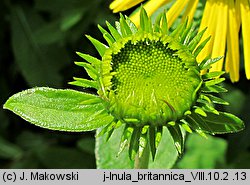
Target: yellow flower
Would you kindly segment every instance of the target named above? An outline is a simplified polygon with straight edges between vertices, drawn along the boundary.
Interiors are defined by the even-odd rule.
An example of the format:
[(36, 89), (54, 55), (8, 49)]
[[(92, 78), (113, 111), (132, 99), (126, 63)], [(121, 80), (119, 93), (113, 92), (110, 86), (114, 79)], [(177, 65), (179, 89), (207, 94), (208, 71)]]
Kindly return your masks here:
[[(230, 78), (232, 82), (236, 82), (239, 80), (240, 60), (239, 37), (241, 27), (242, 34), (244, 58), (245, 71), (247, 79), (250, 79), (250, 4), (250, 0), (206, 0), (206, 2), (200, 26), (199, 31), (207, 27), (207, 30), (203, 36), (201, 42), (211, 35), (211, 39), (198, 56), (198, 61), (202, 61), (210, 52), (212, 58), (225, 55), (226, 57), (212, 66), (211, 71), (219, 71), (223, 69), (230, 74)], [(166, 14), (167, 16), (169, 27), (173, 24), (177, 17), (183, 12), (183, 20), (187, 17), (191, 20), (193, 19), (199, 0), (149, 0), (143, 5), (149, 16), (150, 16), (159, 8), (168, 3), (173, 2), (173, 4)], [(126, 10), (146, 0), (114, 0), (110, 5), (110, 7), (114, 13), (117, 12)], [(139, 12), (132, 15), (130, 18), (136, 25), (139, 25)]]

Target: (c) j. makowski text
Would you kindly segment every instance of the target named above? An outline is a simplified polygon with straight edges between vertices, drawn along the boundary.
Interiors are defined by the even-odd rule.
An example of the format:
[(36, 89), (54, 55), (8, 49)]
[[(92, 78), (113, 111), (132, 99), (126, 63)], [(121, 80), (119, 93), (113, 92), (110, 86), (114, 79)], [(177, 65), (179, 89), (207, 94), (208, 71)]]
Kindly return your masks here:
[(53, 180), (60, 181), (65, 181), (63, 180), (72, 181), (79, 180), (79, 177), (78, 172), (64, 173), (57, 173), (37, 172), (33, 172), (27, 173), (23, 172), (19, 178), (22, 182), (23, 180), (27, 180), (48, 181), (55, 181)]

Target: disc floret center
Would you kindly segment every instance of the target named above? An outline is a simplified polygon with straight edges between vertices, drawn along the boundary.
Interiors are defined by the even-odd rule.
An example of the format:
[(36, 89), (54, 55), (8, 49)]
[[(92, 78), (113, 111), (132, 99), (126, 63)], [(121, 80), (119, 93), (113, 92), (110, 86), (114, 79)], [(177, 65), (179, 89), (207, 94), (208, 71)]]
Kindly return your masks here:
[(135, 119), (141, 123), (148, 124), (152, 123), (161, 125), (169, 121), (174, 121), (183, 115), (183, 113), (189, 109), (193, 102), (193, 94), (199, 83), (199, 78), (193, 83), (189, 83), (190, 79), (189, 78), (190, 72), (185, 63), (179, 56), (177, 51), (170, 48), (168, 43), (161, 40), (152, 40), (148, 38), (134, 42), (129, 39), (125, 44), (121, 45), (117, 52), (106, 52), (111, 54), (110, 60), (104, 61), (110, 64), (109, 73), (112, 77), (110, 79), (111, 84), (106, 90), (108, 91), (111, 104), (115, 104), (115, 108), (111, 110), (114, 115), (128, 120)]

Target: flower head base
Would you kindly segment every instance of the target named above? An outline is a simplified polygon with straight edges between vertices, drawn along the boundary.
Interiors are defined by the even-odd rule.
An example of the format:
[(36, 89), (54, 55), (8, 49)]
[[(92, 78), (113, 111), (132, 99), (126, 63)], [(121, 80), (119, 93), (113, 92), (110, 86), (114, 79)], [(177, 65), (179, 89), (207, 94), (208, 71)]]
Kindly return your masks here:
[[(94, 81), (76, 78), (76, 81), (71, 83), (79, 86), (96, 88), (106, 108), (106, 111), (114, 117), (113, 121), (103, 128), (101, 135), (107, 132), (109, 138), (114, 130), (116, 128), (122, 124), (126, 124), (125, 130), (121, 140), (121, 152), (130, 140), (129, 149), (130, 157), (134, 158), (137, 153), (141, 156), (147, 143), (149, 143), (153, 159), (161, 137), (162, 131), (162, 127), (166, 126), (173, 138), (177, 151), (182, 154), (184, 141), (181, 127), (190, 133), (193, 130), (203, 136), (207, 133), (223, 133), (234, 132), (242, 129), (243, 125), (242, 121), (233, 115), (217, 111), (214, 107), (214, 103), (227, 105), (228, 103), (213, 94), (227, 91), (217, 84), (225, 80), (219, 77), (224, 72), (208, 72), (211, 65), (223, 57), (213, 59), (207, 58), (198, 65), (196, 58), (209, 39), (208, 37), (199, 46), (198, 44), (205, 30), (195, 35), (191, 26), (186, 23), (180, 25), (171, 33), (169, 33), (165, 13), (161, 14), (153, 25), (142, 7), (140, 18), (140, 28), (137, 28), (127, 17), (126, 19), (121, 15), (120, 21), (116, 23), (116, 28), (107, 22), (107, 26), (110, 32), (98, 26), (109, 46), (109, 47), (89, 36), (88, 37), (98, 51), (102, 58), (102, 61), (85, 54), (78, 54), (92, 64), (82, 63), (76, 63), (79, 65), (84, 66), (90, 76)], [(201, 70), (208, 71), (202, 75)]]

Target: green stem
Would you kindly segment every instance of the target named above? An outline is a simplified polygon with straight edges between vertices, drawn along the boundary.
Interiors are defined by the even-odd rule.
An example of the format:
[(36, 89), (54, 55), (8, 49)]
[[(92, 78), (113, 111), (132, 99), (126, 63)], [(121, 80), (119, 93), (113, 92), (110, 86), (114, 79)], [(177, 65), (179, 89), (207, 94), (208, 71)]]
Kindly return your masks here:
[(146, 147), (145, 147), (143, 152), (140, 158), (139, 153), (139, 151), (136, 155), (134, 163), (134, 169), (148, 169), (149, 159), (150, 155), (150, 151), (148, 142), (147, 141)]

